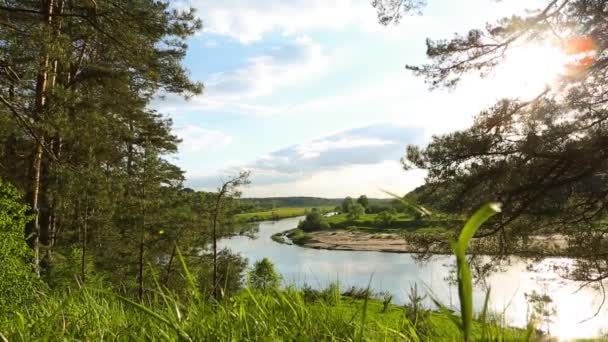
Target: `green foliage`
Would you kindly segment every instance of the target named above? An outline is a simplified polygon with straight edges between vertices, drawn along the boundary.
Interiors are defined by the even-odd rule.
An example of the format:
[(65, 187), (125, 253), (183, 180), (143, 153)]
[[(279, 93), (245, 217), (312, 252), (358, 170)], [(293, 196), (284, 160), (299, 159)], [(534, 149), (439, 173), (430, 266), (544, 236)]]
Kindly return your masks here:
[(382, 301), (383, 306), (382, 308), (382, 312), (387, 312), (389, 309), (393, 299), (393, 295), (390, 292), (386, 291), (381, 293), (380, 294)]
[[(217, 284), (214, 285), (218, 288), (222, 298), (230, 297), (236, 294), (244, 285), (244, 278), (247, 265), (247, 259), (238, 254), (233, 254), (229, 249), (218, 250), (217, 261)], [(205, 254), (203, 257), (203, 264), (198, 276), (198, 283), (201, 291), (207, 298), (212, 298), (214, 294), (213, 271), (213, 259), (211, 254)]]
[(361, 216), (365, 214), (365, 209), (361, 204), (357, 203), (353, 205), (352, 205), (347, 215), (348, 219), (352, 221), (359, 219)]
[(362, 195), (357, 199), (357, 203), (364, 207), (367, 211), (367, 209), (369, 206), (369, 200), (367, 196), (366, 195)]
[[(277, 208), (272, 210), (266, 211), (258, 211), (243, 213), (238, 214), (234, 216), (234, 220), (238, 222), (251, 222), (271, 220), (276, 220), (293, 217), (303, 216), (310, 212), (315, 208), (311, 207), (286, 207), (282, 208)], [(333, 207), (326, 206), (328, 207), (321, 207), (317, 208), (321, 213), (326, 213), (332, 211)]]
[(392, 224), (396, 219), (396, 215), (392, 213), (389, 211), (383, 211), (377, 215), (376, 220), (379, 224), (386, 226), (388, 226)]
[(28, 206), (22, 203), (22, 196), (13, 186), (0, 180), (0, 315), (24, 307), (32, 302), (37, 283), (31, 266), (32, 250), (27, 246), (24, 236), (25, 225), (32, 218), (27, 214)]
[(310, 234), (306, 233), (300, 229), (292, 229), (294, 230), (290, 230), (287, 234), (287, 237), (291, 239), (294, 243), (300, 245), (304, 244), (309, 241), (312, 237)]
[(315, 207), (319, 208), (324, 207), (333, 208), (341, 203), (341, 200), (337, 199), (331, 199), (312, 197), (295, 196), (293, 197), (281, 197), (259, 198), (242, 198), (240, 203), (250, 209), (245, 212), (268, 211), (273, 209), (290, 208), (311, 208)]
[(326, 230), (330, 228), (330, 227), (326, 219), (320, 211), (315, 208), (311, 212), (306, 215), (305, 219), (298, 224), (298, 228), (305, 232), (308, 232), (322, 230)]
[(355, 204), (354, 200), (349, 195), (348, 197), (344, 198), (343, 202), (342, 200), (341, 209), (342, 213), (346, 213), (350, 212), (351, 207)]
[(542, 327), (544, 327), (546, 333), (550, 335), (550, 326), (553, 322), (553, 318), (557, 313), (557, 308), (553, 305), (553, 301), (551, 297), (545, 293), (541, 294), (533, 290), (532, 293), (525, 293), (526, 300), (528, 301), (528, 305), (532, 307), (532, 312), (531, 317), (527, 318), (532, 322), (536, 322)]
[(281, 277), (276, 271), (273, 263), (267, 258), (263, 258), (262, 260), (259, 260), (254, 263), (253, 268), (249, 273), (249, 286), (253, 289), (265, 291), (272, 290), (276, 290), (279, 288), (281, 281)]

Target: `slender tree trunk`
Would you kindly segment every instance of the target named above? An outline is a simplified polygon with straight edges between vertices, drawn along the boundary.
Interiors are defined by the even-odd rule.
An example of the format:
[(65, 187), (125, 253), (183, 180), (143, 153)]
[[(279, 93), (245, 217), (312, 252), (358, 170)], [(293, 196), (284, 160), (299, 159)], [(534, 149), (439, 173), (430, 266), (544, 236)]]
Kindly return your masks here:
[(139, 249), (139, 257), (138, 288), (138, 298), (140, 302), (143, 302), (144, 280), (144, 253), (145, 231), (145, 213), (142, 219), (142, 227), (140, 236)]
[(41, 186), (41, 174), (43, 150), (42, 145), (38, 143), (35, 150), (33, 166), (33, 173), (32, 208), (34, 212), (33, 227), (32, 245), (34, 252), (34, 269), (37, 277), (40, 277), (40, 221), (40, 207), (39, 203)]
[(218, 198), (216, 204), (214, 212), (214, 216), (212, 226), (213, 251), (213, 280), (212, 278), (213, 286), (213, 296), (215, 300), (219, 300), (220, 293), (218, 284), (217, 259), (217, 226), (219, 213), (220, 209), (222, 194), (223, 190), (218, 193)]
[[(42, 166), (44, 139), (44, 135), (38, 132), (34, 153), (33, 163), (32, 196), (32, 209), (34, 213), (33, 224), (33, 234), (31, 243), (34, 251), (34, 269), (37, 277), (40, 277), (40, 237), (41, 233), (40, 220), (40, 203), (41, 181)], [(44, 46), (41, 56), (40, 69), (36, 85), (36, 96), (35, 119), (39, 120), (42, 116), (46, 103), (46, 95), (48, 86), (50, 57), (48, 51), (48, 46)], [(52, 24), (54, 0), (47, 0), (42, 3), (43, 7), (42, 9), (45, 14), (44, 22), (50, 27)]]
[(147, 175), (147, 146), (144, 150), (143, 179), (141, 203), (142, 217), (140, 238), (139, 247), (139, 261), (138, 284), (138, 298), (140, 302), (143, 302), (144, 280), (144, 252), (146, 216), (146, 212), (145, 199), (146, 191), (145, 191), (147, 183), (146, 181)]
[(168, 285), (170, 279), (170, 275), (172, 271), (172, 265), (174, 258), (176, 254), (177, 248), (177, 241), (176, 241), (174, 246), (173, 246), (169, 261), (168, 262), (164, 284), (165, 282), (165, 286), (169, 286)]
[(87, 198), (87, 203), (85, 203), (85, 209), (83, 226), (82, 241), (81, 269), (81, 273), (82, 283), (84, 284), (86, 281), (86, 256), (87, 250), (88, 228), (88, 200)]
[[(57, 201), (56, 199), (57, 195), (55, 193), (49, 206), (48, 228), (45, 235), (45, 241), (42, 243), (47, 246), (45, 258), (46, 262), (45, 262), (49, 267), (52, 263), (53, 256), (52, 254), (56, 236), (57, 217), (56, 210)], [(50, 76), (50, 83), (49, 85), (50, 89), (54, 89), (57, 82), (57, 78), (59, 66), (58, 60), (54, 60), (52, 64), (52, 73)], [(60, 137), (56, 137), (52, 142), (51, 147), (55, 155), (59, 160), (61, 153), (62, 141)], [(62, 28), (62, 21), (59, 19), (51, 22), (49, 18), (49, 24), (56, 24), (55, 33), (57, 36)], [(59, 15), (63, 14), (64, 4), (64, 0), (57, 0), (57, 12)], [(55, 175), (55, 191), (57, 191), (59, 183), (58, 177)], [(53, 5), (51, 4), (51, 10)]]

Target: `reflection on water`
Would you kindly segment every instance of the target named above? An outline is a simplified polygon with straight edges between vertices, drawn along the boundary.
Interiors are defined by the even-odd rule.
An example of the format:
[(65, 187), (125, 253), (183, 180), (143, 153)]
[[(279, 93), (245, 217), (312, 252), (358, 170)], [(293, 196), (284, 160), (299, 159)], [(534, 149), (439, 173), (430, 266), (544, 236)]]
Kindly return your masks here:
[[(301, 218), (292, 218), (279, 221), (260, 222), (257, 238), (252, 239), (243, 235), (220, 241), (220, 247), (227, 247), (249, 259), (250, 264), (259, 259), (266, 257), (273, 261), (287, 284), (301, 285), (305, 283), (316, 288), (325, 288), (330, 282), (338, 280), (343, 288), (358, 287), (366, 287), (370, 281), (374, 291), (389, 291), (394, 294), (394, 302), (401, 304), (407, 302), (407, 293), (410, 286), (417, 282), (419, 288), (427, 288), (441, 301), (447, 305), (458, 306), (457, 288), (445, 281), (450, 271), (453, 258), (449, 256), (436, 256), (424, 264), (417, 263), (409, 254), (354, 251), (336, 251), (311, 249), (276, 243), (269, 238), (272, 234), (294, 228)], [(592, 337), (608, 331), (608, 307), (603, 308), (597, 316), (586, 322), (579, 323), (595, 314), (602, 301), (601, 293), (590, 288), (586, 288), (579, 291), (580, 283), (562, 279), (554, 270), (553, 265), (572, 261), (562, 258), (550, 258), (543, 261), (531, 270), (527, 269), (525, 262), (516, 260), (503, 272), (493, 274), (488, 280), (491, 290), (491, 305), (494, 311), (503, 313), (507, 322), (512, 325), (525, 326), (527, 320), (528, 306), (523, 293), (531, 293), (533, 289), (541, 293), (545, 292), (552, 298), (557, 309), (557, 314), (550, 327), (551, 333), (561, 338)], [(484, 289), (478, 288), (475, 293), (475, 302), (478, 310), (483, 303)]]

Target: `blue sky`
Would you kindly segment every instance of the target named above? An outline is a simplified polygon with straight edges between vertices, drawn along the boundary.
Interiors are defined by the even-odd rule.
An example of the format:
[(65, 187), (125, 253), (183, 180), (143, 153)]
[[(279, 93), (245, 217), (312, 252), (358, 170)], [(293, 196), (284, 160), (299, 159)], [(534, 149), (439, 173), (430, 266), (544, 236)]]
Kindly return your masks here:
[(189, 40), (190, 50), (185, 62), (193, 79), (205, 82), (205, 93), (187, 101), (172, 95), (154, 102), (153, 107), (173, 118), (175, 131), (183, 140), (179, 153), (169, 158), (187, 171), (187, 185), (196, 189), (214, 189), (222, 179), (242, 169), (252, 170), (252, 184), (243, 190), (245, 196), (284, 196), (301, 195), (331, 197), (356, 196), (363, 193), (382, 198), (381, 188), (404, 193), (423, 183), (424, 170), (404, 172), (398, 162), (408, 143), (425, 144), (432, 135), (467, 127), (479, 110), (503, 96), (526, 96), (545, 84), (542, 77), (527, 77), (533, 65), (523, 69), (517, 59), (485, 80), (471, 74), (455, 91), (429, 91), (423, 81), (404, 69), (405, 64), (425, 63), (425, 38), (446, 38), (470, 28), (483, 27), (486, 21), (498, 18), (501, 13), (521, 12), (522, 2), (481, 0), (455, 1), (430, 0), (423, 16), (405, 18), (400, 25), (387, 27), (377, 24), (376, 13), (367, 0), (282, 0), (248, 1), (178, 0), (175, 5), (195, 7), (204, 23), (204, 31)]

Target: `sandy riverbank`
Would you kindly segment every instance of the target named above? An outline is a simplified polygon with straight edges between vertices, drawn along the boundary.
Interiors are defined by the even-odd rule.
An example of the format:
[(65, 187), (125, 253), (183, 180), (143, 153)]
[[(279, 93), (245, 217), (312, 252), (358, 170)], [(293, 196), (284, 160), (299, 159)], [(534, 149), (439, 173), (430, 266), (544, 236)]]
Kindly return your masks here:
[[(321, 249), (342, 250), (369, 251), (388, 252), (399, 253), (413, 253), (422, 252), (421, 249), (405, 241), (399, 234), (385, 233), (369, 234), (369, 233), (354, 231), (339, 230), (335, 231), (327, 231), (311, 233), (312, 238), (302, 246), (307, 247)], [(447, 253), (446, 250), (437, 249), (430, 252), (437, 253)]]
[[(369, 251), (400, 253), (414, 253), (429, 252), (435, 254), (447, 254), (451, 253), (447, 245), (443, 244), (433, 245), (427, 250), (406, 241), (400, 234), (394, 233), (377, 233), (371, 234), (366, 232), (342, 230), (324, 231), (310, 233), (311, 238), (301, 246), (310, 248), (336, 250)], [(564, 236), (537, 236), (534, 240), (526, 249), (529, 253), (551, 255), (559, 255), (561, 250), (566, 247), (566, 242)]]

